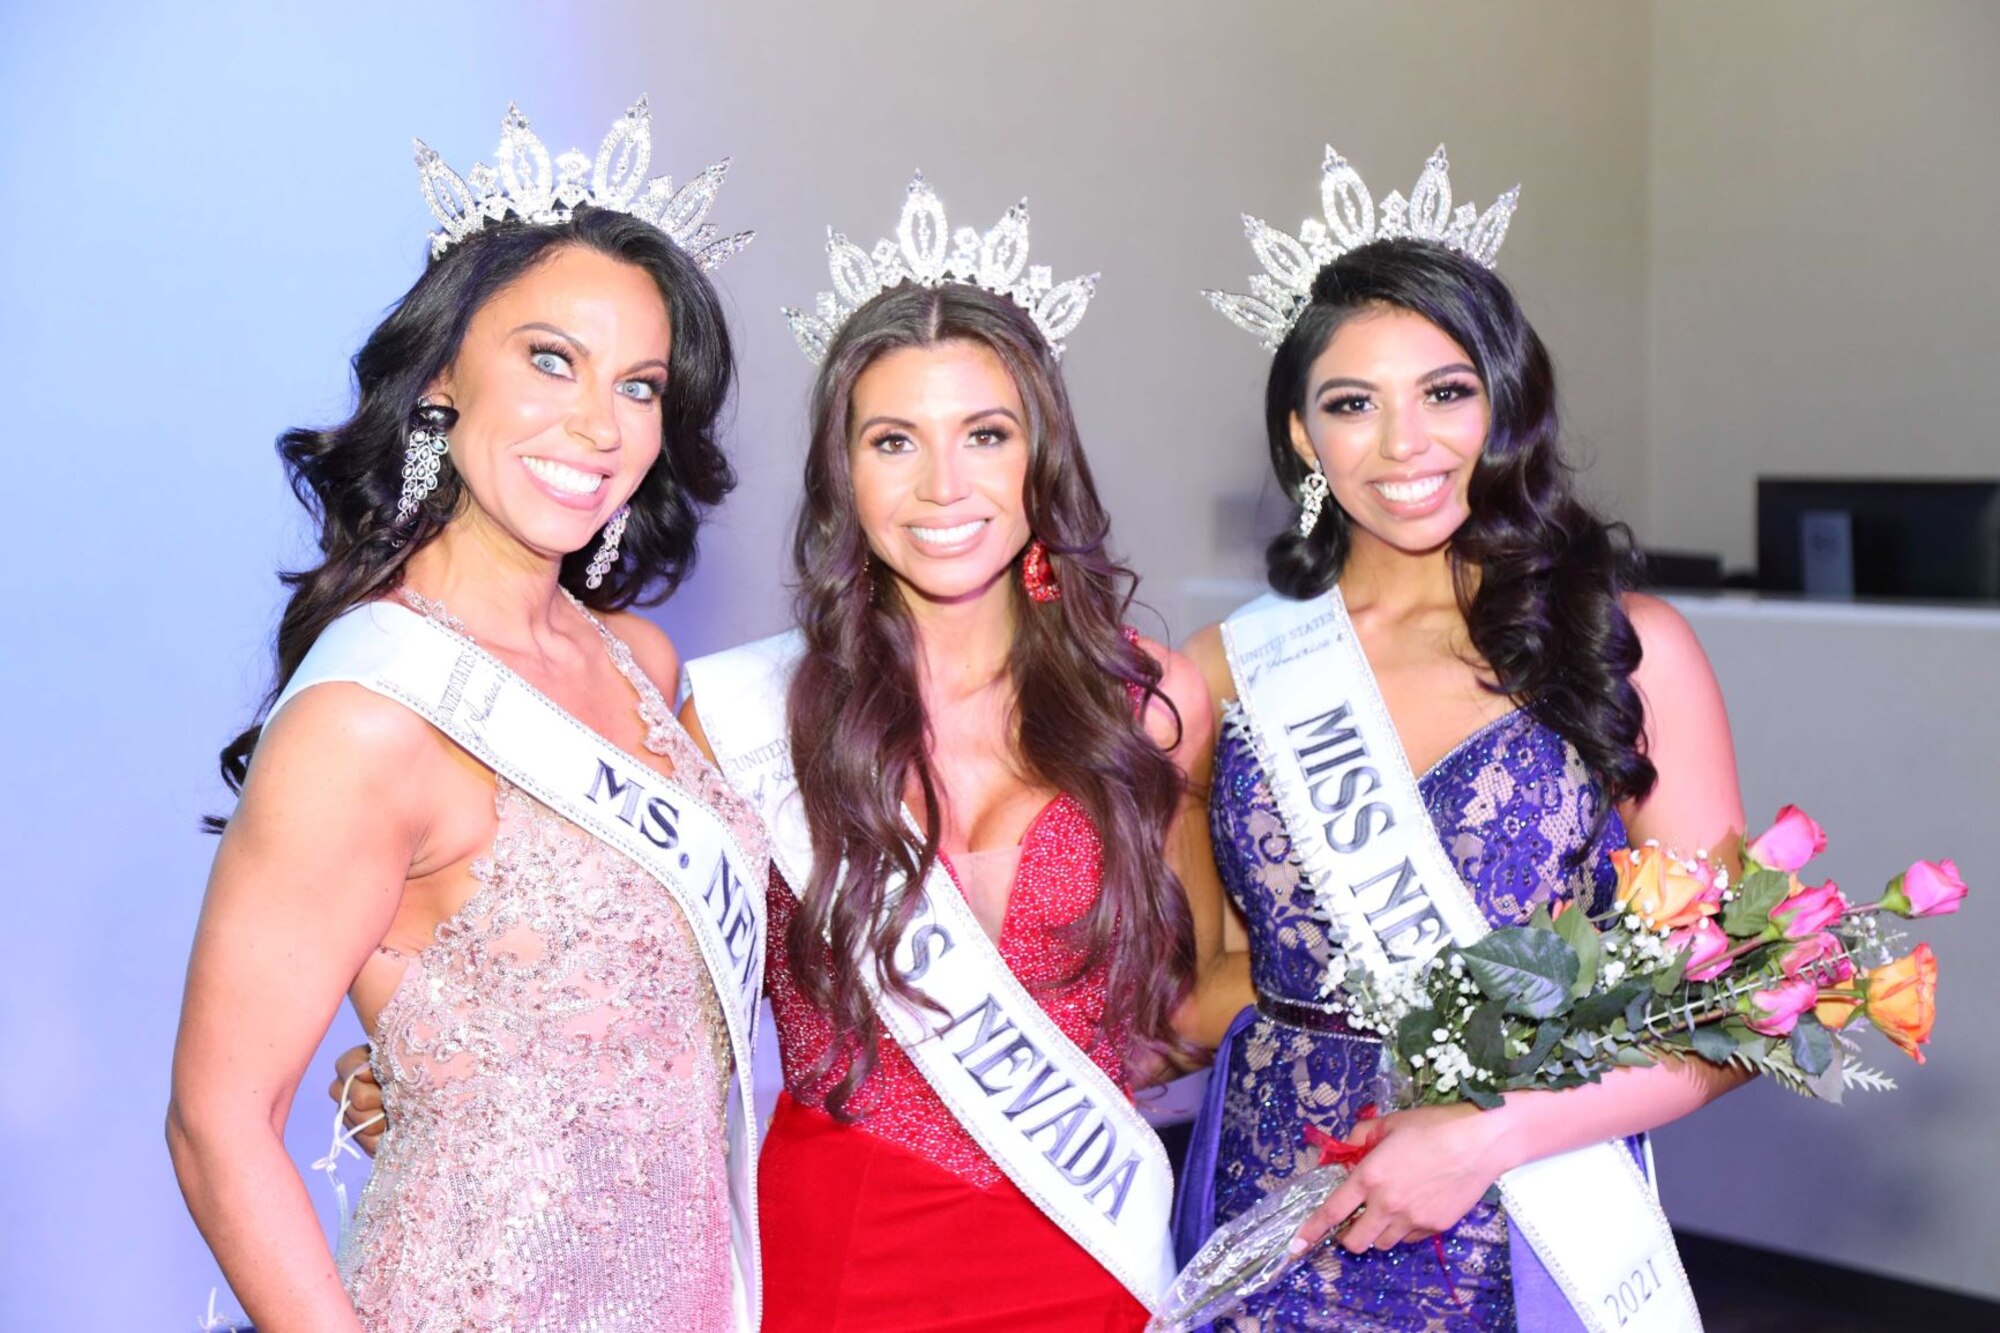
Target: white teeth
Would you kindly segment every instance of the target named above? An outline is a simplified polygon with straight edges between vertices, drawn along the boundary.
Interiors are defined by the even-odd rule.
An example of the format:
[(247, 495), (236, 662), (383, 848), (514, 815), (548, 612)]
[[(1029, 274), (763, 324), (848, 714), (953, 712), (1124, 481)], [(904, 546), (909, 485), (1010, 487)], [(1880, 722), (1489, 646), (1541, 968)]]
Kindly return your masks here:
[(581, 470), (560, 462), (526, 455), (522, 461), (532, 473), (552, 488), (567, 494), (580, 495), (591, 495), (600, 488), (604, 480), (602, 475)]
[(1436, 493), (1444, 484), (1447, 478), (1445, 474), (1435, 474), (1429, 477), (1407, 482), (1380, 482), (1374, 483), (1377, 490), (1388, 500), (1399, 503), (1414, 503), (1428, 498)]
[(967, 523), (947, 528), (933, 528), (911, 527), (907, 529), (919, 542), (936, 546), (949, 546), (968, 539), (982, 527), (986, 520), (975, 520)]

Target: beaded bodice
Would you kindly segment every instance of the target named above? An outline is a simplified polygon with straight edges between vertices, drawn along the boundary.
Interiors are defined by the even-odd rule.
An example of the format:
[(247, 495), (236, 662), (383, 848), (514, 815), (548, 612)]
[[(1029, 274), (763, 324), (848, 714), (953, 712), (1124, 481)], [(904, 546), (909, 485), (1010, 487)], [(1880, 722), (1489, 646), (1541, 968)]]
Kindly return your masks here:
[[(490, 854), (473, 862), (474, 895), (406, 965), (375, 1026), (372, 1061), (391, 1120), (340, 1264), (363, 1325), (372, 1330), (729, 1328), (733, 1310), (726, 1120), (731, 1061), (725, 1020), (688, 925), (665, 888), (646, 871), (501, 778), (496, 780), (497, 830)], [(672, 758), (677, 783), (710, 805), (760, 863), (766, 855), (761, 822), (722, 784), (618, 639), (598, 623), (613, 660), (637, 692), (650, 752)]]
[[(1124, 1063), (1125, 1029), (1115, 1018), (1106, 1023), (1106, 973), (1102, 964), (1073, 977), (1082, 958), (1076, 944), (1064, 938), (1064, 928), (1091, 910), (1099, 890), (1102, 848), (1097, 831), (1079, 803), (1060, 794), (1037, 814), (1024, 836), (997, 946), (1005, 963), (1063, 1033), (1123, 1089), (1129, 1086)], [(1001, 1181), (1001, 1171), (960, 1124), (890, 1034), (878, 1025), (879, 1062), (848, 1107), (859, 1114), (858, 1127), (918, 1154), (985, 1189)], [(767, 986), (778, 1031), (787, 1092), (802, 1104), (819, 1109), (844, 1067), (821, 1075), (817, 1068), (834, 1041), (833, 1025), (802, 996), (792, 976), (784, 936), (798, 905), (791, 892), (776, 874), (771, 878)], [(957, 884), (960, 870), (945, 859)]]

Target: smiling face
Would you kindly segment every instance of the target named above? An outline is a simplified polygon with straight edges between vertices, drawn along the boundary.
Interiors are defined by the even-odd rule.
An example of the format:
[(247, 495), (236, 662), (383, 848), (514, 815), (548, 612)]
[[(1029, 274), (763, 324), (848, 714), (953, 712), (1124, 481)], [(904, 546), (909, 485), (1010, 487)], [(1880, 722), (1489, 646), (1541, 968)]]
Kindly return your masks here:
[(1484, 446), (1490, 422), (1490, 401), (1466, 351), (1438, 326), (1406, 309), (1385, 306), (1359, 313), (1342, 324), (1311, 366), (1305, 407), (1291, 417), (1292, 447), (1309, 467), (1316, 458), (1327, 477), (1333, 498), (1352, 521), (1356, 540), (1372, 538), (1405, 553), (1420, 554), (1441, 549), (1469, 516), (1468, 491), (1473, 468)]
[(658, 286), (645, 270), (587, 248), (573, 246), (557, 252), (504, 288), (474, 315), (454, 364), (431, 387), (429, 396), (452, 406), (459, 416), (450, 431), (450, 456), (472, 499), (457, 520), (492, 526), (539, 556), (555, 560), (584, 547), (637, 488), (662, 449), (661, 405), (671, 345), (670, 319)]
[(1030, 453), (1021, 394), (999, 356), (983, 344), (957, 339), (929, 346), (900, 348), (880, 355), (855, 381), (851, 400), (848, 457), (857, 515), (873, 556), (893, 574), (906, 594), (934, 602), (962, 602), (1004, 590), (1004, 578), (1031, 535), (1023, 499)]

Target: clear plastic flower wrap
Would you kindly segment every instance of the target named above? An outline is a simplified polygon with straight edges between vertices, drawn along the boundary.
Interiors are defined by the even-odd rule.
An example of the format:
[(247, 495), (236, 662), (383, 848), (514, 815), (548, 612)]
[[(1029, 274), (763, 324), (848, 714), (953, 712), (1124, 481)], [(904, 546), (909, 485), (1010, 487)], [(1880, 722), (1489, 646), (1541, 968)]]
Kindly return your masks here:
[(1347, 1168), (1332, 1164), (1316, 1167), (1290, 1179), (1243, 1213), (1220, 1226), (1176, 1278), (1147, 1328), (1147, 1333), (1187, 1333), (1236, 1310), (1251, 1297), (1271, 1287), (1302, 1257), (1289, 1253), (1289, 1242), (1307, 1217), (1322, 1204), (1346, 1178)]

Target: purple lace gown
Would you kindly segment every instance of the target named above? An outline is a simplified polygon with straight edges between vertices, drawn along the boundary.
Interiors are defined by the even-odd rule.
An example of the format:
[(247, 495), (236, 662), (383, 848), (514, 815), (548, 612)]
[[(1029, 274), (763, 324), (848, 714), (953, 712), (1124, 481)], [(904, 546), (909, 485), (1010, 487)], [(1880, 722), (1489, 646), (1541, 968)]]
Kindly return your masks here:
[[(1329, 946), (1324, 924), (1291, 856), (1291, 844), (1236, 705), (1231, 703), (1218, 747), (1211, 810), (1215, 854), (1224, 883), (1247, 923), (1258, 1003), (1238, 1016), (1218, 1052), (1208, 1096), (1195, 1128), (1176, 1213), (1177, 1240), (1184, 1262), (1216, 1226), (1240, 1214), (1283, 1180), (1318, 1163), (1303, 1134), (1307, 1124), (1344, 1138), (1377, 1095), (1378, 1043), (1350, 1031), (1317, 1002)], [(1578, 863), (1568, 860), (1589, 838), (1602, 794), (1574, 748), (1525, 712), (1515, 711), (1478, 730), (1420, 778), (1419, 787), (1445, 849), (1492, 923), (1522, 921), (1538, 901), (1575, 896), (1602, 907), (1614, 882), (1609, 852), (1625, 844), (1624, 828), (1614, 811)], [(1445, 1236), (1354, 1256), (1335, 1245), (1323, 1245), (1276, 1286), (1215, 1326), (1218, 1333), (1282, 1330), (1482, 1331), (1516, 1328), (1513, 1261), (1504, 1211), (1483, 1202)]]

